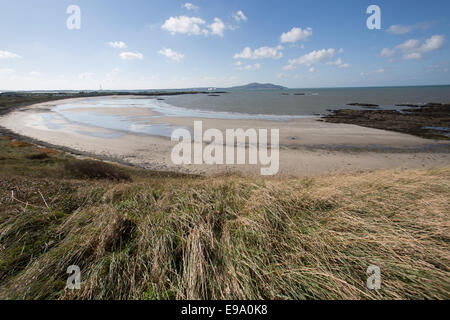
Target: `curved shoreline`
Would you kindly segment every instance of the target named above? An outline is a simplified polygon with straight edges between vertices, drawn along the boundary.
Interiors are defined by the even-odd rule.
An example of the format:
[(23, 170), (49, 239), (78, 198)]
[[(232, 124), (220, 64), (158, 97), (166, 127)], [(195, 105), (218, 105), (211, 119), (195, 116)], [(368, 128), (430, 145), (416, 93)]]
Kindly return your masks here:
[[(245, 119), (236, 120), (183, 118), (177, 117), (157, 117), (148, 122), (142, 120), (143, 125), (167, 123), (173, 126), (192, 126), (194, 120), (202, 120), (204, 129), (216, 128), (222, 131), (228, 128), (280, 128), (280, 175), (307, 176), (338, 172), (360, 171), (389, 168), (420, 168), (426, 166), (435, 166), (448, 165), (450, 161), (449, 143), (439, 141), (432, 141), (395, 132), (368, 128), (346, 124), (337, 124), (311, 119), (297, 119), (286, 121), (251, 120)], [(22, 140), (77, 155), (158, 171), (166, 171), (191, 174), (210, 175), (231, 172), (242, 174), (257, 174), (261, 166), (239, 165), (208, 166), (208, 165), (177, 166), (171, 163), (170, 154), (174, 144), (169, 139), (155, 136), (137, 135), (127, 132), (122, 132), (122, 136), (106, 138), (100, 135), (115, 131), (109, 129), (93, 128), (71, 123), (64, 124), (63, 128), (55, 130), (51, 129), (44, 130), (27, 126), (27, 118), (36, 114), (36, 110), (45, 106), (44, 112), (50, 112), (52, 106), (66, 102), (59, 100), (22, 107), (0, 118), (1, 132)], [(96, 131), (100, 137), (84, 134), (85, 131)], [(133, 116), (133, 109), (126, 109), (127, 114)], [(101, 111), (108, 114), (108, 107)]]
[[(8, 136), (18, 140), (31, 143), (39, 146), (53, 149), (77, 156), (93, 158), (100, 160), (112, 162), (123, 165), (136, 167), (133, 163), (125, 161), (117, 157), (111, 157), (83, 151), (65, 146), (53, 144), (30, 136), (20, 134), (1, 125), (0, 126), (0, 135)], [(20, 103), (18, 105), (6, 106), (6, 108), (0, 109), (0, 119), (8, 115), (9, 114), (24, 108), (30, 108), (44, 104), (54, 102), (58, 102), (85, 99), (91, 97), (109, 97), (109, 95), (89, 95), (85, 96), (61, 97), (52, 97), (52, 99), (40, 102)]]

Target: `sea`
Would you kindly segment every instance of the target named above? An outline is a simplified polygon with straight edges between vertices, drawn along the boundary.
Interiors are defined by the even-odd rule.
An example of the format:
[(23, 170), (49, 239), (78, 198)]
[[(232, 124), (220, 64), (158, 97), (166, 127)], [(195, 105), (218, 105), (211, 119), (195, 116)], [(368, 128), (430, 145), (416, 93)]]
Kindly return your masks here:
[(330, 110), (345, 108), (359, 108), (346, 105), (353, 103), (377, 104), (383, 109), (399, 109), (396, 104), (423, 104), (431, 102), (442, 103), (450, 103), (450, 85), (444, 86), (385, 87), (357, 88), (330, 88), (308, 89), (270, 90), (232, 92), (216, 95), (204, 95), (172, 96), (165, 98), (166, 102), (171, 105), (188, 109), (235, 113), (269, 115), (325, 115)]
[[(231, 91), (226, 93), (212, 91), (208, 94), (194, 94), (152, 97), (140, 96), (136, 98), (122, 97), (112, 99), (107, 97), (88, 98), (71, 102), (63, 101), (48, 113), (38, 113), (30, 125), (40, 129), (55, 130), (71, 123), (114, 130), (121, 134), (127, 133), (155, 135), (169, 137), (175, 128), (168, 124), (151, 124), (152, 118), (161, 117), (177, 117), (231, 119), (254, 119), (284, 121), (299, 118), (319, 117), (327, 114), (332, 110), (345, 108), (356, 109), (365, 108), (358, 106), (351, 106), (347, 104), (377, 104), (379, 109), (403, 110), (407, 107), (398, 105), (410, 104), (419, 105), (431, 102), (438, 103), (450, 103), (450, 86), (417, 86), (415, 87), (397, 87), (306, 89)], [(126, 108), (129, 107), (146, 108), (155, 112), (159, 115), (142, 117), (98, 113), (89, 108)]]

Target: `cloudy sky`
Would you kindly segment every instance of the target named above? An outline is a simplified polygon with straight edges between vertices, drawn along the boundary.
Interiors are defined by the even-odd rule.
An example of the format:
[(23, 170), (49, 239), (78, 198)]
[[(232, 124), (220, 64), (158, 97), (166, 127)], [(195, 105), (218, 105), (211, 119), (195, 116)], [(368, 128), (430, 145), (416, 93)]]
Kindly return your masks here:
[[(232, 0), (193, 0), (189, 2), (170, 0), (69, 0), (0, 0), (0, 90), (69, 89), (119, 89), (181, 88), (207, 86), (223, 87), (254, 82), (271, 82), (294, 88), (450, 84), (450, 18), (450, 0), (417, 1), (307, 0), (252, 1)], [(369, 30), (365, 22), (369, 16), (366, 11), (370, 4), (377, 4), (381, 10), (381, 30)], [(67, 11), (71, 5), (78, 6), (81, 12), (79, 30), (72, 10)]]

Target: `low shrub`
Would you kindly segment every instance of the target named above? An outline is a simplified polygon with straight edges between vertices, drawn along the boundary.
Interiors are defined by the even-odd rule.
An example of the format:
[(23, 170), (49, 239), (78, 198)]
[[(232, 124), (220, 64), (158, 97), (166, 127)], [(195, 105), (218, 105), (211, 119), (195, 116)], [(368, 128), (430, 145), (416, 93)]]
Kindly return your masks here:
[(75, 160), (65, 163), (65, 170), (70, 173), (71, 177), (86, 179), (105, 179), (117, 181), (131, 181), (131, 177), (128, 173), (114, 165), (108, 163), (92, 160)]
[(50, 158), (48, 157), (50, 156), (46, 153), (42, 152), (38, 153), (36, 153), (29, 155), (26, 156), (27, 159), (34, 160), (42, 160)]

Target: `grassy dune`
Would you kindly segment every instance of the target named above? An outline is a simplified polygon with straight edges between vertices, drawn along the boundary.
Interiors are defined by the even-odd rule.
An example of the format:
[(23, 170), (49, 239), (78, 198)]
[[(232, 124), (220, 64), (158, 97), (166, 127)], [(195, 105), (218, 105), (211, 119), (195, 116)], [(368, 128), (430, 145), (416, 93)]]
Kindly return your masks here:
[[(450, 299), (450, 221), (449, 216), (450, 168), (330, 175), (316, 178), (267, 179), (232, 176), (205, 178), (151, 172), (79, 160), (55, 151), (0, 137), (0, 298), (41, 299), (394, 299)], [(366, 268), (373, 263), (381, 268), (382, 284), (380, 291), (366, 289)], [(67, 277), (66, 270), (69, 265), (79, 265), (82, 273), (81, 290), (68, 291), (65, 287)]]

